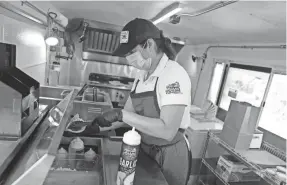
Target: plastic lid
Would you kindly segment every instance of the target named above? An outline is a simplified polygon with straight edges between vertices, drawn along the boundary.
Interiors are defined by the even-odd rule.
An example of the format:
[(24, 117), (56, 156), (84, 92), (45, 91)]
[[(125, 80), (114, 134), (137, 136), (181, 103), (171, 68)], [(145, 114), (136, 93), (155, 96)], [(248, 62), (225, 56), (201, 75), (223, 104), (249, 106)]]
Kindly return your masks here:
[(141, 138), (140, 134), (136, 131), (135, 132), (135, 128), (134, 126), (132, 130), (126, 132), (123, 137), (123, 142), (129, 145), (139, 145), (141, 142)]
[(96, 154), (92, 149), (91, 147), (89, 150), (89, 152), (88, 150), (85, 154), (85, 158), (93, 158), (97, 155)]
[(71, 146), (72, 148), (80, 150), (84, 148), (84, 142), (78, 137), (77, 137), (71, 142)]

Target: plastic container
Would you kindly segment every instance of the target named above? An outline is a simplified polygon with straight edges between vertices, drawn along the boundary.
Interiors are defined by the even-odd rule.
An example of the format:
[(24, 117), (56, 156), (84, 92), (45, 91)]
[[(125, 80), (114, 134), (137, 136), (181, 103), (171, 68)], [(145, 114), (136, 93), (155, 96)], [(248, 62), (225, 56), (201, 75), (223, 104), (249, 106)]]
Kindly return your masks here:
[(96, 155), (95, 151), (91, 150), (93, 149), (91, 148), (85, 153), (84, 158), (85, 156), (84, 168), (90, 170), (94, 170), (96, 163), (97, 158)]
[(117, 185), (133, 185), (137, 160), (138, 155), (139, 151), (139, 147), (141, 142), (141, 137), (138, 132), (135, 131), (135, 127), (133, 129), (125, 133), (123, 137), (123, 141), (121, 150), (119, 167), (117, 175)]
[(76, 163), (78, 160), (82, 160), (84, 157), (84, 142), (78, 137), (71, 141), (71, 142), (69, 146), (69, 161), (71, 169), (75, 169), (76, 167)]
[(93, 161), (95, 159), (96, 155), (96, 154), (92, 149), (91, 147), (85, 154), (84, 157), (85, 155), (85, 160), (88, 161)]
[(67, 164), (68, 154), (68, 153), (64, 148), (60, 148), (58, 151), (57, 156), (57, 167), (60, 167), (65, 168)]

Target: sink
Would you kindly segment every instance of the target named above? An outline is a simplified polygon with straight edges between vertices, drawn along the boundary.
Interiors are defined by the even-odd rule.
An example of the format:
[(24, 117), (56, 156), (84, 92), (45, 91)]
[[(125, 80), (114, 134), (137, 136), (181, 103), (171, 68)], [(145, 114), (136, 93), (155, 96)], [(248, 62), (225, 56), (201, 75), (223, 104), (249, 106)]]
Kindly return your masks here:
[(101, 102), (105, 102), (105, 95), (102, 93), (97, 93), (94, 98), (94, 94), (92, 93), (85, 93), (83, 96), (83, 101), (90, 101)]

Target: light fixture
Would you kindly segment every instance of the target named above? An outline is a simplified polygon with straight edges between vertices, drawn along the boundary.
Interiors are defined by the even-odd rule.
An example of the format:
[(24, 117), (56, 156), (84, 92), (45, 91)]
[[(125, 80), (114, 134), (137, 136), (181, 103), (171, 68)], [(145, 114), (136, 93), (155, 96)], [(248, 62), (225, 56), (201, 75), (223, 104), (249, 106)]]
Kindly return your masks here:
[(59, 39), (57, 37), (57, 33), (58, 29), (56, 28), (52, 28), (51, 31), (49, 31), (45, 38), (45, 40), (46, 44), (50, 46), (54, 46), (58, 44), (59, 43)]
[(48, 25), (46, 34), (45, 39), (46, 44), (50, 46), (54, 46), (58, 44), (59, 43), (58, 34), (58, 28), (54, 26), (54, 20), (57, 16), (57, 14), (52, 12), (49, 12), (47, 18)]
[(176, 14), (182, 10), (184, 8), (180, 7), (180, 3), (178, 2), (174, 2), (176, 3), (173, 3), (165, 8), (158, 14), (153, 18), (151, 20), (155, 25), (172, 16)]

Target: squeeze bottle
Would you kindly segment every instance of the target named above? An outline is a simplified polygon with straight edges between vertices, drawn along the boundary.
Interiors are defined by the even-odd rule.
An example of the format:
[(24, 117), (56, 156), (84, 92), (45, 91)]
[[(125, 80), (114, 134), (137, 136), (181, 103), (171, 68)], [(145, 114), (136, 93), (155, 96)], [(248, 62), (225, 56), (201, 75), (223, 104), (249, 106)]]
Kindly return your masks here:
[(66, 165), (68, 155), (67, 151), (63, 148), (61, 148), (58, 150), (57, 159), (57, 163), (58, 167), (65, 168), (67, 164)]
[(83, 164), (85, 164), (85, 168), (88, 169), (94, 169), (94, 167), (96, 167), (95, 161), (97, 160), (95, 151), (92, 150), (92, 148), (90, 148), (89, 151), (87, 151), (84, 155), (85, 159), (85, 163)]
[(135, 172), (140, 143), (141, 143), (141, 137), (137, 131), (136, 132), (134, 126), (133, 129), (125, 133), (123, 137), (123, 141), (121, 150), (119, 167), (118, 170), (117, 177), (116, 181), (117, 185), (133, 185)]
[(89, 150), (90, 151), (88, 151), (84, 154), (85, 158), (85, 160), (89, 161), (93, 161), (96, 156), (96, 154), (92, 149), (91, 147)]
[(80, 160), (84, 158), (84, 142), (78, 137), (77, 137), (73, 140), (72, 140), (69, 146), (69, 150), (68, 148), (69, 154), (69, 159), (71, 168), (74, 169), (76, 168), (76, 164), (78, 160)]

